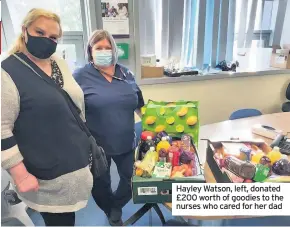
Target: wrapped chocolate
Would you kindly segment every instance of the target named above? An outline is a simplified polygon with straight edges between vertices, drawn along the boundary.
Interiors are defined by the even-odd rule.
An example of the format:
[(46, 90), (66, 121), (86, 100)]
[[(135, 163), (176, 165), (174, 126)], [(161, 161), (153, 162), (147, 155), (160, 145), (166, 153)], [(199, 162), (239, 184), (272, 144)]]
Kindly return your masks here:
[(163, 137), (165, 137), (167, 141), (171, 144), (172, 142), (172, 138), (164, 131), (157, 133), (154, 139), (154, 141), (156, 145), (160, 142), (161, 142)]
[(168, 154), (164, 148), (161, 148), (159, 151), (159, 162), (166, 162), (168, 158)]
[(244, 179), (238, 176), (232, 172), (228, 170), (225, 170), (225, 171), (229, 176), (233, 183), (243, 183), (244, 181)]
[(196, 154), (192, 152), (181, 152), (180, 157), (180, 164), (185, 164), (190, 166), (192, 171), (192, 175), (194, 176), (197, 175), (198, 170), (196, 158)]
[(181, 151), (184, 152), (190, 152), (191, 148), (191, 137), (188, 135), (184, 134), (181, 138)]
[(182, 151), (184, 152), (181, 152), (180, 159), (180, 163), (183, 164), (189, 164), (193, 161), (195, 157), (194, 158), (194, 153), (189, 151), (190, 152), (186, 151)]
[(283, 176), (290, 176), (290, 162), (288, 160), (284, 159), (280, 159), (280, 160), (275, 162), (272, 167), (272, 170), (275, 174)]
[(243, 161), (235, 157), (228, 156), (230, 157), (226, 157), (224, 163), (225, 168), (232, 172), (238, 176), (243, 178), (246, 179), (252, 179), (255, 175), (256, 171), (256, 167), (251, 163), (246, 161)]
[(270, 168), (271, 166), (271, 160), (268, 158), (270, 157), (264, 156), (260, 159), (260, 162), (259, 163)]

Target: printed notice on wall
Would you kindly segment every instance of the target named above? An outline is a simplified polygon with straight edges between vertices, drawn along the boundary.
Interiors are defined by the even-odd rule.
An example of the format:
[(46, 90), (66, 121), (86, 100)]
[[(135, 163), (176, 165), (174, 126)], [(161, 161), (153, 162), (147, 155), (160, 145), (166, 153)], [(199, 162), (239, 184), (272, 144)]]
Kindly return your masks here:
[(129, 19), (128, 4), (128, 0), (103, 0), (101, 1), (102, 13), (103, 25), (103, 29), (109, 31), (114, 37), (119, 38), (128, 38), (129, 36)]
[(277, 56), (276, 55), (275, 62), (277, 64), (283, 64), (287, 62), (287, 56), (281, 55)]
[[(2, 21), (0, 21), (0, 56), (2, 52), (2, 45), (1, 47), (2, 39)], [(0, 2), (0, 4), (1, 4), (1, 3)]]
[(230, 183), (212, 184), (203, 184), (199, 183), (193, 184), (188, 183), (180, 184), (174, 183), (172, 186), (172, 214), (175, 216), (234, 216), (238, 215), (253, 216), (278, 216), (289, 215), (290, 205), (290, 183), (251, 183), (243, 184), (245, 183), (237, 184)]

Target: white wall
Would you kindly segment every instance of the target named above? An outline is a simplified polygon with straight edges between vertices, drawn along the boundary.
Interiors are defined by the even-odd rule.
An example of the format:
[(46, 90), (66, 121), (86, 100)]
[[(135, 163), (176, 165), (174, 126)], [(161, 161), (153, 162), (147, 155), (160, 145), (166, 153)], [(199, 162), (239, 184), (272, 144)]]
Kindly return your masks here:
[(290, 1), (288, 0), (287, 5), (287, 7), (285, 15), (285, 20), (283, 26), (282, 34), (281, 39), (281, 45), (286, 44), (290, 44), (290, 28), (289, 30), (290, 22)]
[(290, 81), (290, 74), (286, 74), (282, 75), (276, 75), (258, 76), (238, 78), (224, 79), (201, 81), (195, 81), (183, 83), (177, 83), (154, 85), (147, 85), (141, 86), (146, 103), (148, 99), (168, 101), (185, 100), (198, 100), (200, 103), (200, 110), (199, 112), (202, 125), (227, 120), (232, 112), (237, 109), (246, 108), (256, 108), (263, 112), (264, 114), (277, 112), (281, 112), (282, 103), (286, 102), (285, 95), (286, 88)]

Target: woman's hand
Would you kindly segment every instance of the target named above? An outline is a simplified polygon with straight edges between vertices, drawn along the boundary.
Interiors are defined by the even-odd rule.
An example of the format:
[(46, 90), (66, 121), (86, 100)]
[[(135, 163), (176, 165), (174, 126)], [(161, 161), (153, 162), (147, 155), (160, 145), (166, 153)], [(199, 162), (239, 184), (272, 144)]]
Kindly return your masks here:
[(25, 167), (23, 163), (24, 162), (22, 162), (17, 165), (11, 168), (9, 171), (19, 192), (23, 193), (33, 191), (38, 191), (39, 187), (38, 181), (37, 178), (30, 174)]
[(28, 174), (24, 179), (17, 183), (15, 180), (15, 184), (19, 192), (24, 193), (32, 191), (38, 191), (39, 187), (39, 185), (37, 179), (37, 178), (32, 175), (28, 173)]

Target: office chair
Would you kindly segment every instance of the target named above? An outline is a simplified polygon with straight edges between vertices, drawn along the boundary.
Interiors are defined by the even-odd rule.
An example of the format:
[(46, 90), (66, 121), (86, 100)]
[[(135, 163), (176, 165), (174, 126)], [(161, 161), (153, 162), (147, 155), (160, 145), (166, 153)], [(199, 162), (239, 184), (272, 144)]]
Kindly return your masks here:
[(238, 110), (232, 113), (229, 119), (229, 120), (233, 120), (243, 118), (258, 116), (262, 115), (262, 114), (259, 110), (255, 109), (242, 109)]
[[(282, 105), (282, 111), (285, 112), (290, 112), (290, 101), (286, 102)], [(286, 97), (289, 101), (290, 100), (290, 82), (286, 90)]]

